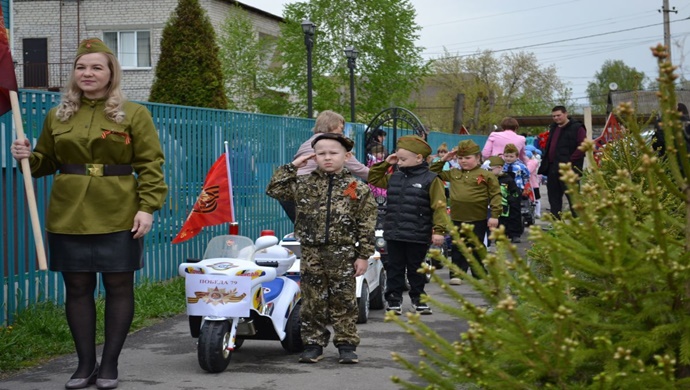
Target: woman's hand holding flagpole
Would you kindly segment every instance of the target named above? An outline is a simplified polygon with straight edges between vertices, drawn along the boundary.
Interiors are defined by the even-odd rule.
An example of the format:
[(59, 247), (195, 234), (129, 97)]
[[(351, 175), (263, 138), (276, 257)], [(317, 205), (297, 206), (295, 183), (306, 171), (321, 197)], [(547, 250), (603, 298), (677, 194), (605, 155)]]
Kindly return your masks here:
[[(24, 140), (26, 139), (23, 129), (23, 125), (17, 92), (18, 88), (12, 58), (9, 47), (9, 41), (7, 31), (5, 28), (4, 18), (1, 6), (0, 9), (0, 115), (3, 115), (11, 109), (17, 134), (18, 140)], [(29, 208), (35, 244), (36, 244), (38, 265), (40, 270), (47, 270), (47, 263), (38, 213), (30, 166), (28, 158), (22, 158), (20, 162), (23, 174), (26, 196)]]

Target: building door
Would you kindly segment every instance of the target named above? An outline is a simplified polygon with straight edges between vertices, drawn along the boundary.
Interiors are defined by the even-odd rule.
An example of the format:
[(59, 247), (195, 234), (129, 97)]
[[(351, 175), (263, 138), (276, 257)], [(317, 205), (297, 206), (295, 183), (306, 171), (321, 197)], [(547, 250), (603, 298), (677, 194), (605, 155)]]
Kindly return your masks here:
[(48, 88), (47, 38), (29, 38), (23, 40), (23, 61), (24, 83), (25, 88)]

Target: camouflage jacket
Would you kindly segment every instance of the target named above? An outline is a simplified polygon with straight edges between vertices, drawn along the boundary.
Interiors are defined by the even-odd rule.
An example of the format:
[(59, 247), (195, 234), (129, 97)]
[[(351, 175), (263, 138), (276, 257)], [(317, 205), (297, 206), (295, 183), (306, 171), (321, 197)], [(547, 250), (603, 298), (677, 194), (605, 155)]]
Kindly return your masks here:
[(357, 257), (366, 259), (374, 253), (374, 231), (377, 214), (377, 207), (368, 185), (354, 178), (346, 168), (339, 173), (329, 174), (317, 169), (308, 175), (297, 176), (297, 168), (291, 163), (278, 168), (271, 179), (266, 191), (267, 195), (276, 199), (294, 201), (296, 206), (295, 234), (302, 245), (316, 246), (327, 245), (354, 245), (358, 242)]

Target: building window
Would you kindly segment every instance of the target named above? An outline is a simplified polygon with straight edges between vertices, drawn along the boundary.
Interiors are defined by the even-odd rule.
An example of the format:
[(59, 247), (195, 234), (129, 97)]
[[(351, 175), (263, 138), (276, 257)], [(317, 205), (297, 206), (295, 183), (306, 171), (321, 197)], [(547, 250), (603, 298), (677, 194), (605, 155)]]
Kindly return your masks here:
[(118, 32), (104, 32), (104, 41), (116, 54), (121, 64), (124, 69), (139, 68), (151, 68), (151, 56), (150, 31), (120, 31)]

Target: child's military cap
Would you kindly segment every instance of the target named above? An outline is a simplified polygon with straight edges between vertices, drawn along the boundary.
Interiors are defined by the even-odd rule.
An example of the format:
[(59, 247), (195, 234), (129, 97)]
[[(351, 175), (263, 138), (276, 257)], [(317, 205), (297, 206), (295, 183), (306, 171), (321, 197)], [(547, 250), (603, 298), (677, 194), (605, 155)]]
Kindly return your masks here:
[(431, 146), (425, 141), (421, 137), (414, 135), (410, 135), (408, 136), (404, 136), (399, 138), (397, 142), (397, 149), (404, 149), (414, 153), (422, 155), (422, 157), (426, 158), (431, 154), (432, 150)]
[(507, 154), (509, 153), (514, 154), (518, 154), (518, 149), (515, 144), (509, 143), (504, 148), (503, 154)]
[(81, 41), (77, 51), (77, 56), (93, 53), (105, 53), (109, 54), (114, 55), (110, 48), (101, 40), (97, 38), (89, 38)]
[(311, 144), (312, 148), (320, 141), (326, 139), (337, 140), (349, 153), (353, 149), (354, 145), (354, 141), (340, 134), (334, 133), (322, 133), (313, 140)]
[(492, 156), (488, 158), (489, 164), (489, 166), (492, 167), (502, 166), (506, 163), (505, 162), (500, 156)]
[(478, 145), (474, 141), (470, 140), (464, 140), (459, 143), (457, 149), (456, 156), (466, 156), (475, 155), (480, 153), (480, 149)]

